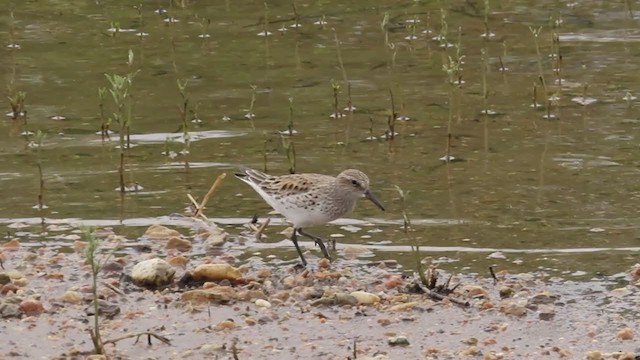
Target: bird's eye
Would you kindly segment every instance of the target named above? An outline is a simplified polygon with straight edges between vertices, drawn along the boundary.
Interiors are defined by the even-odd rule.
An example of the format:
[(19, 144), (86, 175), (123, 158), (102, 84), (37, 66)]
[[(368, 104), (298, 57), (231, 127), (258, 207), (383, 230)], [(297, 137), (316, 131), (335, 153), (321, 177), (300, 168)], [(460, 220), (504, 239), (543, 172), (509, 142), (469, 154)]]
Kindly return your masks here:
[(351, 180), (351, 182), (354, 186), (358, 187), (359, 185), (359, 184), (357, 180)]

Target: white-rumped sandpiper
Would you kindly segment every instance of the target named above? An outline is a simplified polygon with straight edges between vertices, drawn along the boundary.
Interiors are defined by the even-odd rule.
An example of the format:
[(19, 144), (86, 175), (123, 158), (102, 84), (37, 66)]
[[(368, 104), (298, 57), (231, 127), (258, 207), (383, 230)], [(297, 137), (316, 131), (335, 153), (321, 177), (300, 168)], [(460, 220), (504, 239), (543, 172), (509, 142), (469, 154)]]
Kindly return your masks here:
[(292, 223), (294, 229), (291, 239), (295, 246), (303, 265), (307, 264), (297, 241), (297, 232), (314, 240), (326, 258), (331, 258), (321, 238), (303, 231), (303, 228), (325, 224), (341, 217), (354, 209), (358, 199), (364, 197), (369, 199), (381, 209), (385, 210), (381, 203), (369, 190), (369, 179), (366, 174), (358, 170), (352, 169), (345, 170), (335, 177), (321, 174), (293, 174), (278, 176), (269, 175), (260, 171), (241, 166), (235, 176), (252, 187), (268, 204)]

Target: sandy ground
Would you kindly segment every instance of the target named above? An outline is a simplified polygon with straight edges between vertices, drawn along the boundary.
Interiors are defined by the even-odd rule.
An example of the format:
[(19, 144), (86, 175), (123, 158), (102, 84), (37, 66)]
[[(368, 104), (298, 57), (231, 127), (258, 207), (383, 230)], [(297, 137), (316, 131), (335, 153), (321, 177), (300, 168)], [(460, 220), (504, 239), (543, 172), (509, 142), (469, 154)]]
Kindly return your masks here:
[[(150, 331), (170, 339), (170, 345), (153, 338), (149, 346), (146, 335), (137, 342), (132, 338), (105, 345), (109, 359), (177, 359), (181, 358), (258, 359), (574, 359), (636, 359), (640, 351), (639, 290), (633, 283), (640, 271), (632, 269), (625, 277), (579, 282), (547, 277), (544, 273), (520, 274), (498, 273), (498, 283), (489, 277), (453, 276), (452, 285), (461, 283), (450, 297), (470, 303), (466, 308), (448, 300), (438, 301), (415, 291), (414, 278), (392, 261), (378, 263), (339, 259), (329, 263), (309, 254), (310, 266), (306, 269), (277, 261), (266, 262), (256, 257), (241, 265), (232, 258), (206, 257), (183, 261), (170, 261), (177, 270), (173, 283), (162, 290), (149, 290), (136, 286), (124, 277), (138, 261), (156, 256), (146, 253), (138, 255), (125, 254), (109, 258), (100, 276), (99, 293), (112, 313), (100, 318), (103, 340), (113, 339), (130, 333)], [(83, 242), (77, 241), (64, 252), (57, 248), (33, 248), (13, 242), (2, 247), (0, 311), (1, 359), (22, 358), (34, 359), (73, 358), (84, 359), (93, 349), (89, 333), (94, 318), (86, 313), (92, 299), (89, 271), (82, 253)], [(225, 259), (240, 276), (183, 287), (177, 283), (184, 273), (203, 263), (225, 263)], [(184, 259), (175, 253), (166, 259)], [(107, 247), (114, 241), (107, 239), (102, 245)]]

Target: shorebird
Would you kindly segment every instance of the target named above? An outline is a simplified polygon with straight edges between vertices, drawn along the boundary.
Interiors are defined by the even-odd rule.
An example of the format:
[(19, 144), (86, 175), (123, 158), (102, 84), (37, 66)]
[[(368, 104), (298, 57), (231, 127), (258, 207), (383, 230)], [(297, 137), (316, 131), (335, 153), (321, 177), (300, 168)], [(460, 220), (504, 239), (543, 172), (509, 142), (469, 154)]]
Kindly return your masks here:
[(303, 231), (303, 228), (325, 224), (341, 217), (354, 209), (358, 199), (364, 197), (370, 200), (384, 212), (385, 208), (369, 189), (369, 179), (365, 173), (355, 169), (348, 169), (335, 176), (309, 173), (305, 174), (293, 174), (278, 176), (269, 175), (260, 171), (241, 166), (235, 176), (252, 187), (270, 206), (281, 214), (292, 224), (294, 229), (291, 237), (303, 265), (306, 266), (307, 262), (298, 244), (297, 237), (298, 233), (315, 241), (326, 258), (331, 258), (321, 238)]

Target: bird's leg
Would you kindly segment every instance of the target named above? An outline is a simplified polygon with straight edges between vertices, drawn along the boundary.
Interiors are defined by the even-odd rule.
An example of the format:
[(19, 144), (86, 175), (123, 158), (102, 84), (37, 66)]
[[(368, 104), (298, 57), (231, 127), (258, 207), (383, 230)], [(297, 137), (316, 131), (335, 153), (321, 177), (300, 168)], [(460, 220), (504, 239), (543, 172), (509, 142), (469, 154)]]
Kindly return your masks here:
[(315, 244), (319, 246), (325, 258), (331, 260), (331, 258), (324, 244), (323, 240), (319, 237), (305, 232), (300, 228), (297, 230), (299, 231), (301, 235), (305, 236), (315, 241)]
[(296, 229), (294, 228), (292, 233), (291, 240), (295, 246), (296, 249), (301, 260), (303, 266), (307, 266), (307, 262), (298, 244), (297, 237), (297, 231), (300, 229)]

